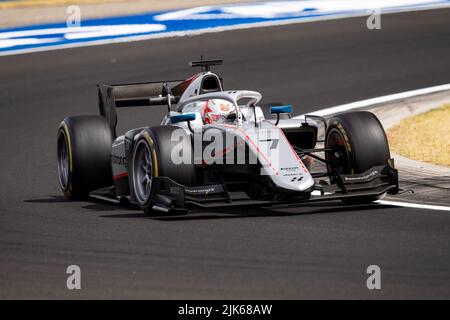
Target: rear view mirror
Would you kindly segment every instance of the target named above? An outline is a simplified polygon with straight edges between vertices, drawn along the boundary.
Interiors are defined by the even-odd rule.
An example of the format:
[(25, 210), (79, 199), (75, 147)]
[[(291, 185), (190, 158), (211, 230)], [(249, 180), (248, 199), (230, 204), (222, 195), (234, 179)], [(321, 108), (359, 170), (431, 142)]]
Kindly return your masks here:
[(286, 105), (282, 106), (272, 106), (270, 109), (271, 114), (275, 114), (277, 115), (277, 119), (275, 123), (275, 126), (278, 125), (280, 118), (280, 114), (284, 114), (288, 113), (288, 114), (292, 113), (292, 106), (290, 105)]
[(290, 105), (287, 105), (283, 106), (274, 106), (270, 108), (271, 115), (272, 114), (277, 114), (288, 113), (292, 113), (292, 106)]
[(173, 124), (186, 121), (192, 121), (196, 119), (196, 114), (194, 113), (186, 113), (188, 114), (183, 114), (172, 116), (171, 115), (170, 119)]

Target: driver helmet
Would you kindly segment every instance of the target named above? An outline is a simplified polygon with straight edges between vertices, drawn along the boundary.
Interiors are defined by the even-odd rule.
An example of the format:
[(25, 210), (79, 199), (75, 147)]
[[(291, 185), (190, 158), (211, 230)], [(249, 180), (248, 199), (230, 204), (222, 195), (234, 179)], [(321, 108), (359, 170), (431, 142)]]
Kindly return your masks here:
[(235, 107), (230, 101), (222, 99), (210, 99), (205, 102), (202, 115), (204, 120), (206, 124), (221, 123), (226, 121), (228, 115), (235, 112)]

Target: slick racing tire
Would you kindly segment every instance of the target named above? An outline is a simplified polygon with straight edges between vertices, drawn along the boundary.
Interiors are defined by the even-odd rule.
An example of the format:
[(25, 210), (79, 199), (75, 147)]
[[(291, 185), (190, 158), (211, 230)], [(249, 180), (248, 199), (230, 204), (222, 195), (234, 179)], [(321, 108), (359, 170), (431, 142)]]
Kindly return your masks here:
[[(335, 164), (326, 166), (329, 172), (336, 170), (341, 174), (354, 174), (361, 173), (375, 166), (387, 165), (390, 154), (387, 138), (384, 130), (381, 124), (375, 115), (369, 112), (363, 111), (340, 114), (332, 118), (327, 129), (325, 142), (326, 148), (330, 148), (334, 150), (325, 153), (327, 161)], [(349, 204), (361, 204), (373, 202), (383, 197), (384, 195), (378, 196), (366, 196), (342, 199), (342, 201)]]
[[(193, 159), (193, 150), (190, 136), (181, 127), (171, 126), (156, 126), (144, 130), (137, 138), (134, 144), (132, 155), (131, 168), (131, 183), (134, 196), (137, 203), (147, 215), (151, 215), (156, 214), (152, 209), (154, 203), (153, 199), (155, 195), (153, 191), (154, 186), (153, 181), (153, 177), (167, 177), (178, 183), (186, 186), (190, 186), (194, 185), (195, 175), (195, 169)], [(187, 157), (183, 163), (175, 163), (172, 159), (172, 152), (176, 153), (178, 150), (183, 150), (182, 153), (186, 152)], [(172, 134), (177, 137), (178, 141), (172, 140)]]
[(59, 128), (57, 138), (57, 170), (60, 186), (66, 198), (70, 200), (74, 200), (81, 199), (87, 196), (90, 191), (100, 188), (113, 185), (110, 159), (111, 155), (111, 149), (113, 138), (109, 125), (103, 117), (94, 115), (80, 116), (68, 117), (64, 119)]

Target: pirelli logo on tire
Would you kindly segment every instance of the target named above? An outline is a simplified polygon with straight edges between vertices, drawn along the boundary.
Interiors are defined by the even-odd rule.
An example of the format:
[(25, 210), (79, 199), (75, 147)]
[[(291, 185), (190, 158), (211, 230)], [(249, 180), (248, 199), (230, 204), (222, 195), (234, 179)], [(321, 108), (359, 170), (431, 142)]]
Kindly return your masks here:
[(143, 134), (144, 137), (148, 143), (152, 151), (152, 155), (154, 170), (154, 176), (157, 177), (158, 177), (158, 162), (154, 144), (153, 139), (152, 139), (147, 131), (146, 130)]
[(71, 178), (73, 171), (73, 160), (72, 149), (71, 140), (69, 132), (67, 125), (65, 121), (61, 121), (60, 128), (63, 132), (67, 144), (69, 163), (69, 174), (67, 178), (67, 185), (64, 191), (63, 190), (64, 195), (68, 198), (70, 198), (72, 194), (72, 185)]
[(348, 152), (351, 152), (352, 150), (350, 142), (348, 136), (346, 132), (342, 126), (339, 122), (335, 122), (334, 124), (335, 124), (337, 128), (340, 132), (342, 135), (344, 140), (345, 146)]

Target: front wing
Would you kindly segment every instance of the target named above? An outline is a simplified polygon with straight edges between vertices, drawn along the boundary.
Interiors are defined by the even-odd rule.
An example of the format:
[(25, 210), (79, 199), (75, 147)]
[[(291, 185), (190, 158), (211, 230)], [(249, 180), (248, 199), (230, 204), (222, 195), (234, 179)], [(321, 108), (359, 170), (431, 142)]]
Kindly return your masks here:
[(250, 205), (259, 206), (267, 206), (283, 204), (300, 204), (315, 201), (322, 201), (339, 200), (347, 198), (380, 196), (386, 193), (395, 194), (399, 192), (398, 177), (397, 170), (388, 165), (374, 167), (361, 174), (345, 175), (340, 175), (337, 183), (324, 185), (316, 184), (311, 189), (304, 192), (288, 193), (290, 194), (274, 192), (272, 199), (264, 200), (255, 200), (250, 198), (246, 192), (242, 191), (235, 191), (231, 192), (227, 190), (226, 184), (219, 184), (190, 187), (181, 185), (167, 177), (155, 177), (153, 187), (154, 210), (165, 212), (175, 212), (186, 211), (191, 207), (211, 208), (227, 206), (246, 206)]

